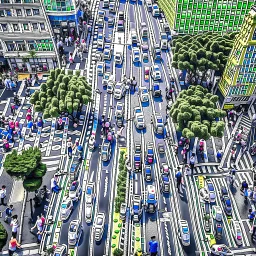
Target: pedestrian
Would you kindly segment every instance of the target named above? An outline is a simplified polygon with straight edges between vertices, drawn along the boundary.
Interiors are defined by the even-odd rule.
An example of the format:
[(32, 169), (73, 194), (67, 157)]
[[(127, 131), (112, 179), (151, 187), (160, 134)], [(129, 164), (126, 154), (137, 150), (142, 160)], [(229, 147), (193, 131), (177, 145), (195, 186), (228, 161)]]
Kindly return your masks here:
[(67, 35), (65, 38), (65, 43), (68, 48), (69, 46), (69, 39)]
[(41, 117), (38, 117), (37, 128), (39, 132), (41, 132), (43, 127), (43, 121)]
[(132, 82), (133, 90), (135, 91), (136, 90), (137, 82), (135, 79), (135, 77), (133, 77)]
[(128, 90), (130, 89), (131, 81), (132, 80), (128, 77), (126, 81), (126, 85)]
[(110, 124), (111, 126), (110, 122), (110, 118), (107, 118), (107, 121), (105, 123), (105, 127), (104, 125), (105, 131), (105, 136), (107, 134), (110, 128)]
[(72, 140), (70, 136), (67, 142), (67, 152), (70, 159), (72, 156)]
[(180, 187), (182, 180), (182, 174), (180, 170), (180, 167), (178, 167), (178, 170), (175, 176), (176, 178), (178, 192), (180, 192)]
[(81, 47), (84, 53), (85, 51), (86, 53), (86, 44), (85, 39), (82, 39), (81, 46)]
[(70, 53), (69, 56), (69, 60), (70, 64), (73, 64), (74, 63), (73, 54), (74, 53)]
[(18, 248), (22, 247), (21, 246), (18, 242), (16, 238), (12, 237), (11, 236), (11, 240), (10, 240), (8, 249), (9, 255), (10, 256), (14, 255), (14, 253), (17, 249)]
[(150, 256), (156, 256), (158, 252), (158, 242), (154, 239), (157, 237), (153, 236), (152, 236), (150, 241), (149, 242), (149, 248)]
[(17, 215), (13, 215), (15, 216), (12, 216), (12, 220), (10, 224), (10, 225), (12, 228), (12, 237), (15, 238), (17, 237), (17, 230), (19, 226), (18, 222), (18, 218), (17, 220), (18, 216)]
[(7, 186), (3, 185), (0, 191), (1, 205), (7, 206), (6, 205), (8, 204), (4, 203), (4, 201), (6, 197), (6, 187)]
[(11, 218), (12, 217), (13, 205), (10, 205), (10, 206), (6, 208), (5, 213), (4, 221), (7, 223), (9, 223), (9, 218)]
[(81, 61), (83, 61), (83, 49), (81, 45), (79, 48), (78, 46), (78, 55)]
[(27, 123), (32, 120), (31, 109), (29, 109), (27, 110), (26, 119)]
[(54, 176), (51, 180), (51, 188), (52, 192), (58, 193), (61, 189), (62, 188), (58, 186), (57, 181), (57, 177), (55, 174)]
[(73, 44), (73, 40), (71, 34), (69, 37), (69, 46), (72, 46)]
[(5, 82), (4, 81), (6, 89), (9, 90), (10, 88), (10, 81), (8, 77), (6, 77)]
[(41, 242), (43, 232), (38, 231), (37, 234), (37, 244), (40, 244)]
[(15, 104), (13, 103), (11, 103), (10, 106), (11, 110), (11, 114), (14, 116), (15, 116), (16, 108)]
[(191, 169), (189, 165), (187, 163), (185, 166), (184, 172), (186, 176), (191, 176)]
[(43, 227), (45, 223), (45, 218), (43, 213), (41, 213), (41, 217), (42, 225)]
[(193, 173), (195, 162), (195, 153), (192, 153), (192, 154), (189, 161), (190, 161), (189, 165), (190, 164), (191, 171), (191, 175), (193, 175)]
[(65, 66), (66, 66), (66, 55), (64, 53), (61, 58), (62, 58), (62, 65)]
[(34, 125), (32, 120), (30, 120), (27, 124), (27, 128), (29, 129), (29, 133), (28, 134), (30, 137), (34, 135), (32, 135), (33, 129), (33, 127)]
[(36, 227), (37, 229), (37, 231), (42, 232), (43, 228), (43, 226), (42, 221), (40, 216), (38, 214), (37, 219), (35, 224), (31, 229), (31, 233)]

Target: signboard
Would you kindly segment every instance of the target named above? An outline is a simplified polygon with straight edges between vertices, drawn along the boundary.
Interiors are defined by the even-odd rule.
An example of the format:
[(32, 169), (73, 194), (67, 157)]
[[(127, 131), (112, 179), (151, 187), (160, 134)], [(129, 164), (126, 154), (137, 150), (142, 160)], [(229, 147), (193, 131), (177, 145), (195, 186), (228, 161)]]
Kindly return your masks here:
[(233, 109), (234, 108), (234, 104), (224, 104), (223, 110), (224, 108), (224, 110)]

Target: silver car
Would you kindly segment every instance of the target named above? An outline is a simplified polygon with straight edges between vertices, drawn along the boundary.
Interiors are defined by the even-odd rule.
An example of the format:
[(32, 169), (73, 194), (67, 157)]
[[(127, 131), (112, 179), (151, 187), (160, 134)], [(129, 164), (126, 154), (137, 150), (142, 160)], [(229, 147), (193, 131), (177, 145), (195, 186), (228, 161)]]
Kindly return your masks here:
[(71, 222), (69, 226), (68, 233), (68, 242), (69, 246), (74, 246), (79, 243), (80, 238), (82, 233), (82, 228), (80, 220), (75, 220), (71, 221)]
[(96, 218), (94, 226), (95, 234), (95, 241), (99, 242), (99, 240), (100, 242), (104, 233), (105, 219), (105, 213), (98, 213)]
[(104, 161), (105, 162), (110, 160), (111, 156), (111, 145), (109, 141), (105, 141), (102, 145), (101, 152), (102, 161)]
[(64, 198), (62, 203), (61, 206), (61, 220), (64, 221), (68, 219), (73, 209), (73, 201), (69, 198)]
[(124, 96), (126, 91), (125, 86), (123, 83), (119, 82), (115, 85), (114, 94), (114, 98), (119, 100), (120, 99)]
[(92, 221), (93, 211), (93, 207), (92, 203), (86, 203), (85, 206), (85, 215), (86, 223), (91, 223)]
[(80, 181), (73, 181), (69, 189), (69, 198), (73, 200), (77, 201), (81, 198), (82, 190), (81, 186), (79, 182)]
[(115, 116), (118, 117), (123, 117), (124, 115), (124, 103), (121, 102), (117, 102), (115, 113)]

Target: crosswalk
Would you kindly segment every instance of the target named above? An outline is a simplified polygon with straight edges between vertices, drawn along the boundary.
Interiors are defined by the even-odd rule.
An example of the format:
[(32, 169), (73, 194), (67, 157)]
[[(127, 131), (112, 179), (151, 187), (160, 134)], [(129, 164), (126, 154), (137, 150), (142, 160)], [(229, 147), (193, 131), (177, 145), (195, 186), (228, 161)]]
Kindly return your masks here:
[(252, 168), (253, 164), (253, 160), (249, 152), (247, 151), (243, 152), (245, 153), (240, 152), (237, 158), (236, 162), (235, 162), (238, 169), (239, 170), (250, 170)]
[(248, 137), (248, 136), (251, 130), (252, 124), (250, 117), (247, 115), (243, 114), (243, 115), (239, 124), (238, 130), (240, 129), (243, 131), (242, 135), (243, 133), (243, 138), (246, 142)]
[(42, 163), (46, 164), (47, 170), (47, 172), (56, 171), (59, 166), (59, 165), (61, 161), (61, 157), (60, 155), (58, 156), (52, 156), (42, 157)]
[(210, 165), (196, 166), (193, 171), (193, 174), (195, 175), (212, 174), (216, 174), (221, 172), (218, 169), (218, 164), (214, 165)]

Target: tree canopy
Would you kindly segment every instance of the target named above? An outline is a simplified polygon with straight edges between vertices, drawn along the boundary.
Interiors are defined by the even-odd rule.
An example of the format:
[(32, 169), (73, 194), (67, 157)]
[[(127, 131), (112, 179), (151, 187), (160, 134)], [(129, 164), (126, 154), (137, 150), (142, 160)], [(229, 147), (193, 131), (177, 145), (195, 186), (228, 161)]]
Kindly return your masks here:
[(208, 92), (208, 90), (199, 85), (195, 86), (191, 86), (186, 90), (180, 92), (176, 102), (172, 106), (170, 112), (172, 118), (175, 123), (177, 123), (177, 130), (182, 132), (182, 136), (189, 138), (196, 137), (207, 140), (210, 136), (223, 137), (225, 123), (219, 119), (226, 116), (226, 112), (222, 110), (217, 108), (216, 104), (218, 100), (218, 96), (212, 94)]
[(65, 75), (65, 70), (56, 69), (50, 71), (50, 75), (45, 83), (41, 83), (40, 90), (32, 94), (30, 101), (35, 107), (35, 111), (42, 112), (45, 119), (51, 117), (58, 117), (62, 112), (67, 113), (74, 118), (74, 113), (79, 110), (80, 110), (83, 104), (88, 104), (89, 101), (91, 101), (92, 91), (92, 87), (87, 82), (86, 78), (82, 76), (79, 76), (80, 71), (75, 74), (77, 75)]
[(212, 70), (223, 72), (234, 43), (234, 39), (237, 33), (228, 33), (223, 36), (217, 33), (209, 32), (203, 34), (195, 35), (191, 35), (179, 36), (172, 41), (173, 45), (173, 49), (174, 53), (172, 65), (175, 68), (188, 71), (188, 80), (189, 84), (198, 84), (199, 79), (202, 82), (205, 78), (207, 74), (207, 71)]
[(41, 152), (38, 148), (34, 148), (30, 147), (29, 149), (23, 151), (19, 154), (17, 150), (13, 150), (10, 154), (7, 155), (3, 164), (4, 168), (8, 174), (14, 177), (22, 178), (24, 180), (23, 183), (24, 188), (28, 191), (33, 191), (37, 189), (41, 186), (42, 182), (42, 178), (46, 172), (46, 165), (41, 162)]

